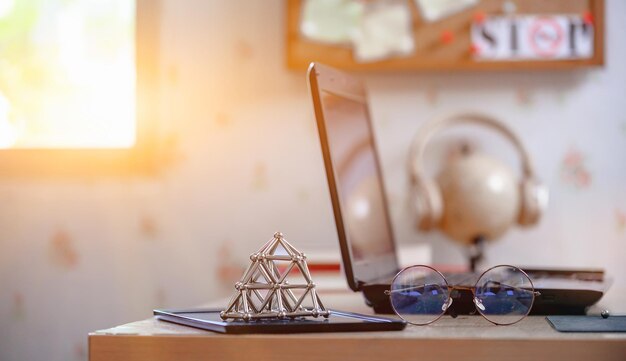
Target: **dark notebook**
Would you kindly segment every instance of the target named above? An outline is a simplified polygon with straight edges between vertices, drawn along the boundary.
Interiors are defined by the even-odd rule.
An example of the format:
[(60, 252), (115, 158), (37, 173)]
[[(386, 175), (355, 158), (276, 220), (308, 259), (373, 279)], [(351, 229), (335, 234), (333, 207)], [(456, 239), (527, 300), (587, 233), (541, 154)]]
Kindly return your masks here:
[(563, 332), (626, 332), (626, 316), (611, 316), (605, 319), (600, 316), (548, 316), (546, 318), (551, 325), (558, 331)]

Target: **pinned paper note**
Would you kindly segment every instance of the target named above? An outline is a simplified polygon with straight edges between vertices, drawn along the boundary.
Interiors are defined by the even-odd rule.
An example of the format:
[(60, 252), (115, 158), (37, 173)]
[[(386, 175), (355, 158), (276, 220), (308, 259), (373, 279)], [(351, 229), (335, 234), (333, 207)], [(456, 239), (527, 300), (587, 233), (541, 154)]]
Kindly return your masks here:
[(420, 12), (425, 20), (431, 22), (436, 21), (459, 12), (467, 8), (476, 4), (479, 0), (415, 0), (420, 10)]
[(359, 25), (363, 14), (364, 5), (360, 2), (351, 0), (306, 0), (303, 5), (302, 18), (300, 24), (300, 30), (303, 35), (311, 40), (332, 44), (342, 44), (350, 42), (351, 36)]
[(533, 15), (525, 16), (488, 16), (481, 21), (475, 21), (471, 28), (472, 51), (474, 58), (478, 60), (494, 60), (498, 61), (515, 60), (530, 60), (583, 59), (592, 57), (594, 44), (593, 24), (582, 15), (557, 15), (553, 16)]
[(354, 47), (354, 55), (356, 60), (361, 62), (382, 60), (391, 56), (406, 55), (413, 53), (414, 49), (414, 40), (412, 30), (412, 21), (411, 12), (406, 1), (392, 1), (390, 2), (380, 2), (369, 4), (365, 12), (360, 26), (357, 30), (352, 38)]

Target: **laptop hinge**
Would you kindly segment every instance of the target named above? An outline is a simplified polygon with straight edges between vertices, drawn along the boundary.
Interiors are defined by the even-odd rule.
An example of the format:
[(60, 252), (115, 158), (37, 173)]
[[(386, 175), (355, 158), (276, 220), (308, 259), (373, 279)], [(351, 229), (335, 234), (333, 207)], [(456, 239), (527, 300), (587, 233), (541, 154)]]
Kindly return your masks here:
[(357, 285), (357, 291), (362, 291), (363, 287), (365, 284), (365, 282), (359, 280), (355, 280), (357, 281), (356, 287)]

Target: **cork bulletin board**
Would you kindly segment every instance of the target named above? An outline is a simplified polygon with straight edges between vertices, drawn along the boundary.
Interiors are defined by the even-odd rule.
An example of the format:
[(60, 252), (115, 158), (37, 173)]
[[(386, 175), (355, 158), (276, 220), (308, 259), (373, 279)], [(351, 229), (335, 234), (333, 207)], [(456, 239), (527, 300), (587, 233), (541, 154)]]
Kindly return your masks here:
[[(343, 69), (357, 71), (430, 70), (545, 70), (570, 69), (604, 65), (604, 0), (481, 0), (457, 12), (432, 22), (424, 19), (416, 0), (407, 0), (408, 10), (411, 14), (410, 31), (415, 42), (410, 53), (372, 61), (357, 61), (352, 47), (313, 41), (302, 34), (301, 26), (303, 7), (306, 0), (286, 0), (286, 55), (288, 68), (304, 70), (312, 60)], [(506, 6), (514, 3), (515, 13), (506, 12)], [(519, 51), (520, 41), (528, 43), (525, 51)], [(538, 47), (532, 37), (543, 38)], [(561, 48), (559, 56), (552, 54), (552, 50), (557, 48)], [(581, 46), (580, 36), (586, 36)]]

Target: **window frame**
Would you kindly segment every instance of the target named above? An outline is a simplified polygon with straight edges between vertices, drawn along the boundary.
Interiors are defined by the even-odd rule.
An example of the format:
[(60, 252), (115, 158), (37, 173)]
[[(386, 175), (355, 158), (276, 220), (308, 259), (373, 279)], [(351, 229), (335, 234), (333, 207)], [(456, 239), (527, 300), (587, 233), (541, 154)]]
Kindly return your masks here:
[(131, 148), (58, 148), (4, 149), (0, 150), (0, 177), (81, 176), (152, 174), (158, 171), (161, 162), (157, 162), (157, 155), (161, 148), (159, 129), (159, 116), (154, 104), (158, 104), (160, 19), (162, 5), (161, 0), (136, 0), (135, 19), (136, 114), (136, 142)]

